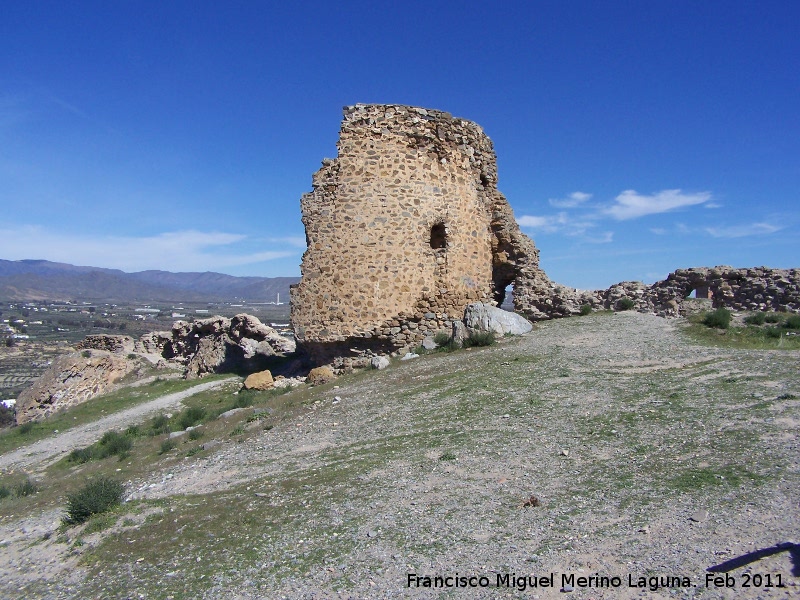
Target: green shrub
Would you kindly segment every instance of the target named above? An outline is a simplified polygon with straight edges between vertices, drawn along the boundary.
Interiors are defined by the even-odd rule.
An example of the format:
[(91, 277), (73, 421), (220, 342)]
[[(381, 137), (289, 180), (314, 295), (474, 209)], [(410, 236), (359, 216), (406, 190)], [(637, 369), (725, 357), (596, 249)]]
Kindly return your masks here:
[(21, 435), (26, 435), (32, 431), (36, 422), (30, 421), (25, 423), (16, 427), (16, 432)]
[(203, 435), (203, 431), (200, 429), (192, 429), (188, 434), (188, 438), (193, 441), (200, 439)]
[(96, 444), (93, 454), (100, 459), (115, 455), (121, 458), (127, 455), (133, 446), (133, 442), (131, 438), (125, 435), (115, 431), (107, 431)]
[(786, 328), (795, 330), (800, 329), (800, 315), (793, 315), (788, 317), (786, 321), (783, 325)]
[(720, 307), (714, 311), (706, 314), (703, 320), (703, 324), (712, 328), (727, 329), (730, 324), (732, 316), (730, 311), (724, 307)]
[(0, 404), (0, 428), (13, 426), (15, 423), (15, 409), (7, 407), (3, 404)]
[(0, 499), (1, 499), (5, 498), (11, 495), (11, 489), (4, 485), (0, 485)]
[(777, 327), (768, 327), (763, 330), (764, 334), (767, 338), (775, 339), (779, 339), (782, 335), (782, 330)]
[(22, 497), (32, 495), (38, 491), (38, 487), (30, 478), (26, 478), (25, 480), (18, 484), (14, 488), (14, 492), (17, 497)]
[(247, 390), (242, 390), (236, 395), (233, 403), (227, 410), (238, 408), (245, 408), (249, 407), (253, 405), (255, 400), (255, 394), (258, 392)]
[(81, 352), (81, 356), (84, 358), (90, 358), (91, 356), (91, 351), (89, 350), (84, 350)]
[(766, 313), (762, 312), (758, 312), (747, 316), (744, 320), (745, 323), (753, 325), (764, 325), (766, 317)]
[(438, 345), (436, 346), (440, 347), (445, 346), (449, 344), (451, 340), (451, 335), (445, 332), (439, 332), (434, 335), (433, 341)]
[(85, 522), (93, 515), (105, 512), (120, 504), (123, 498), (125, 489), (123, 484), (116, 480), (101, 476), (88, 482), (85, 486), (78, 491), (67, 496), (66, 516), (62, 519), (65, 524), (70, 525), (79, 524)]
[(584, 316), (589, 315), (592, 311), (592, 306), (589, 304), (583, 304), (580, 308), (580, 315)]
[(177, 447), (177, 443), (174, 439), (168, 438), (162, 441), (160, 449), (159, 454), (164, 454), (171, 451)]
[(140, 428), (138, 425), (131, 425), (126, 429), (125, 434), (126, 436), (131, 437), (138, 437), (142, 435)]
[(765, 313), (765, 323), (779, 323), (784, 319), (780, 314), (773, 312)]
[(84, 448), (79, 448), (73, 449), (70, 453), (67, 458), (68, 461), (73, 463), (82, 464), (90, 461), (93, 457), (92, 447), (86, 447)]
[(179, 415), (178, 421), (181, 430), (185, 430), (187, 428), (198, 424), (203, 420), (206, 415), (206, 410), (201, 407), (188, 407)]
[(197, 454), (203, 450), (203, 446), (196, 446), (188, 451), (186, 455), (188, 457), (193, 456)]
[(153, 437), (163, 434), (167, 434), (171, 431), (169, 423), (169, 418), (165, 415), (156, 415), (151, 421), (147, 434)]
[(618, 300), (616, 304), (617, 310), (622, 311), (632, 310), (635, 306), (635, 301), (628, 297), (624, 297)]
[(472, 331), (463, 343), (463, 347), (477, 347), (490, 346), (496, 343), (496, 338), (494, 332), (489, 331), (485, 332), (477, 331)]
[(456, 455), (451, 451), (447, 451), (440, 455), (439, 460), (440, 461), (455, 461), (456, 459)]

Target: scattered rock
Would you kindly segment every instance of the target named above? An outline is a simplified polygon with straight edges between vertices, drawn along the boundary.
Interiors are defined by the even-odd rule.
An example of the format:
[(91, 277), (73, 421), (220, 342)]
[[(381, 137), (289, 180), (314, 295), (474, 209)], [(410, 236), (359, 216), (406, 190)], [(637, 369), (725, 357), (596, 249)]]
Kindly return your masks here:
[(272, 374), (268, 369), (260, 372), (250, 374), (244, 381), (243, 387), (248, 390), (258, 390), (260, 391), (269, 389), (273, 387), (274, 381)]
[(332, 381), (337, 377), (330, 366), (320, 366), (312, 369), (308, 374), (305, 382), (311, 385), (321, 385)]
[(414, 359), (419, 357), (419, 354), (409, 352), (400, 358), (400, 360), (404, 361)]
[(699, 510), (689, 517), (691, 521), (698, 522), (705, 522), (709, 517), (708, 511), (704, 510)]
[(236, 408), (229, 410), (219, 415), (219, 417), (223, 419), (227, 419), (240, 412), (246, 409), (244, 408)]
[(383, 356), (375, 356), (371, 358), (370, 364), (373, 369), (382, 370), (386, 368), (390, 365), (390, 361), (387, 357)]
[(533, 327), (529, 321), (520, 315), (483, 303), (475, 303), (467, 306), (464, 313), (464, 322), (467, 328), (473, 330), (491, 332), (501, 336), (507, 334), (521, 335), (530, 332)]
[(435, 350), (438, 346), (432, 337), (429, 336), (424, 338), (421, 345), (424, 349), (429, 350)]

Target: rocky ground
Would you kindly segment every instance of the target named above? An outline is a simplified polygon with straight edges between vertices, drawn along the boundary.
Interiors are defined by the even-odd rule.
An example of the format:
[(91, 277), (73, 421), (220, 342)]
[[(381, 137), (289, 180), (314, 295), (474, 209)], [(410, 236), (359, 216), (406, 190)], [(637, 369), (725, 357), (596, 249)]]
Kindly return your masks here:
[[(11, 598), (371, 598), (436, 597), (493, 598), (783, 598), (800, 596), (800, 444), (800, 384), (798, 351), (729, 350), (691, 344), (675, 321), (632, 312), (594, 315), (539, 324), (532, 333), (489, 348), (430, 355), (301, 392), (305, 408), (271, 429), (253, 428), (225, 438), (214, 450), (166, 463), (128, 478), (128, 501), (109, 528), (96, 533), (59, 531), (57, 505), (10, 515), (0, 503), (1, 595)], [(457, 575), (488, 587), (423, 587), (428, 579)], [(599, 577), (604, 586), (581, 586), (581, 577)], [(541, 585), (521, 590), (529, 575)]]

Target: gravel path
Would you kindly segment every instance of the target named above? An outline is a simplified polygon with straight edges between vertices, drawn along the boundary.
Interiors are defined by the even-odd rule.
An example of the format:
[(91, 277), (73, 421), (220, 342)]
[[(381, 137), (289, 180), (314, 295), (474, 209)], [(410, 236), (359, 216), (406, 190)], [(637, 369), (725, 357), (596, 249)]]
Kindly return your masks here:
[(78, 426), (4, 454), (0, 455), (0, 469), (22, 469), (40, 471), (60, 458), (62, 454), (70, 451), (75, 448), (87, 446), (97, 441), (106, 431), (123, 428), (170, 408), (177, 407), (182, 400), (201, 392), (226, 384), (231, 379), (225, 379), (199, 384), (186, 390), (166, 395), (125, 410), (109, 415), (93, 422)]

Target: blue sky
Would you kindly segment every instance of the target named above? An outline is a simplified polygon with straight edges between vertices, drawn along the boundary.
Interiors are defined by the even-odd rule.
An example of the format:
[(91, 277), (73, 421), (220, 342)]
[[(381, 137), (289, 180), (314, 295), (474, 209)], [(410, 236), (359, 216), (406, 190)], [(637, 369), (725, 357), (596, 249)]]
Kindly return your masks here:
[(122, 269), (209, 270), (241, 275), (296, 276), (305, 242), (298, 203), (324, 157), (334, 157), (342, 106), (362, 102), (409, 104), (444, 110), (479, 123), (493, 140), (498, 157), (499, 183), (522, 227), (540, 248), (542, 266), (553, 280), (576, 287), (599, 288), (624, 280), (653, 281), (680, 267), (717, 265), (800, 267), (800, 3), (794, 1), (502, 2), (279, 2), (0, 1), (0, 259), (38, 258)]

